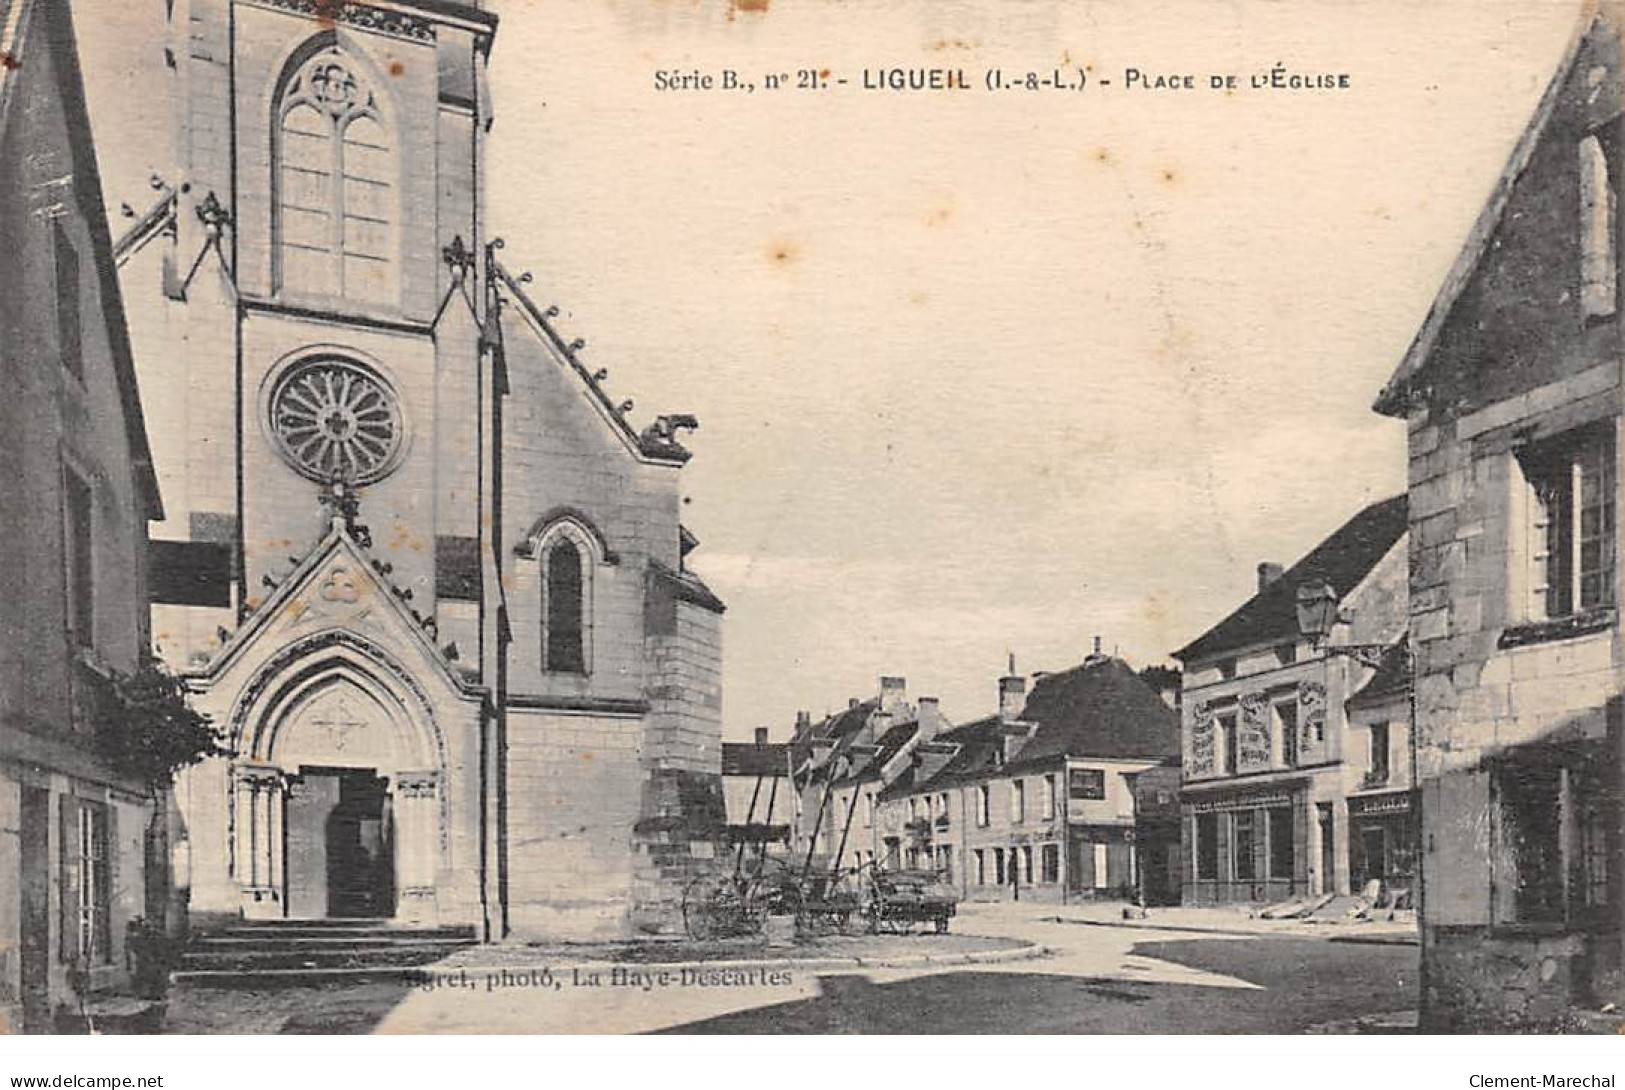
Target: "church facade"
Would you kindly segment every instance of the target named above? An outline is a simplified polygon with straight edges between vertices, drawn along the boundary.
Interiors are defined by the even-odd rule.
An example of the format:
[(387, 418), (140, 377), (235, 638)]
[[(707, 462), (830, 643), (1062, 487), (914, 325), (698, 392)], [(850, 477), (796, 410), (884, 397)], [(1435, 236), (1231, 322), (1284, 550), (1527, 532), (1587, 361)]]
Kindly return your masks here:
[(195, 705), (225, 728), (233, 755), (189, 769), (178, 785), (177, 873), (195, 919), (350, 916), (475, 926), (484, 937), (611, 937), (670, 926), (686, 874), (707, 864), (720, 834), (720, 602), (684, 565), (695, 540), (679, 523), (679, 481), (691, 416), (664, 416), (638, 431), (552, 322), (501, 263), (483, 201), (484, 149), (493, 118), (484, 72), (498, 25), (490, 12), (447, 0), (328, 4), (319, 0), (175, 0), (169, 17), (175, 172), (117, 249), (168, 519), (153, 528), (153, 645), (193, 687)]

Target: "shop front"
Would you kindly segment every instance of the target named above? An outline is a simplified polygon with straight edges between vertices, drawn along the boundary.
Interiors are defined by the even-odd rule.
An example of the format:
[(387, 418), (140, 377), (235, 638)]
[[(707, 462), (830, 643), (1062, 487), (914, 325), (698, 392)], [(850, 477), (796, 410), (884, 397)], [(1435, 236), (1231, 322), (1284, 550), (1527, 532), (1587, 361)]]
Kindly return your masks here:
[(1350, 887), (1355, 893), (1367, 891), (1371, 882), (1380, 882), (1379, 895), (1384, 904), (1393, 904), (1396, 897), (1403, 903), (1409, 900), (1415, 882), (1417, 833), (1417, 817), (1413, 791), (1398, 790), (1351, 796), (1348, 801)]
[(1181, 808), (1186, 859), (1183, 899), (1186, 904), (1250, 902), (1275, 903), (1308, 892), (1309, 805), (1305, 782), (1241, 790), (1234, 788), (1204, 792), (1186, 790)]

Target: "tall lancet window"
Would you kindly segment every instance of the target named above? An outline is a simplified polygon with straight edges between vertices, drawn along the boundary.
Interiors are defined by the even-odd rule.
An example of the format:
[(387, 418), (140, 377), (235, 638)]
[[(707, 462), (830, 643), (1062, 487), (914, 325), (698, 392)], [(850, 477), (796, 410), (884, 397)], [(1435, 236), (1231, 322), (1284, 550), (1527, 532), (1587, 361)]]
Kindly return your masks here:
[(1612, 316), (1615, 312), (1617, 283), (1615, 197), (1610, 179), (1606, 154), (1596, 135), (1588, 135), (1579, 143), (1579, 169), (1581, 309), (1585, 318)]
[(542, 580), (542, 661), (544, 670), (551, 673), (586, 674), (590, 671), (592, 551), (575, 527), (561, 522), (543, 536), (538, 549)]
[(395, 161), (389, 129), (375, 97), (351, 63), (336, 49), (326, 49), (308, 60), (285, 85), (277, 113), (276, 224), (277, 282), (280, 292), (339, 296), (372, 303), (394, 300)]

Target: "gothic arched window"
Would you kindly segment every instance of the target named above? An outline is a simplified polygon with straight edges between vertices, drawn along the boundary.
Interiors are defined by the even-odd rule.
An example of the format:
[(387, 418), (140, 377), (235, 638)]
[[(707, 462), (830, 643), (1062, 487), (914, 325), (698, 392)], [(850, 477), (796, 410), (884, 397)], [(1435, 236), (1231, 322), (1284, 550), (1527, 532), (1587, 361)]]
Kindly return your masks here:
[(1610, 180), (1607, 158), (1601, 143), (1595, 135), (1587, 135), (1579, 143), (1580, 267), (1582, 315), (1587, 318), (1613, 315), (1616, 308), (1615, 195)]
[(285, 85), (276, 113), (276, 245), (278, 290), (298, 293), (342, 296), (365, 302), (389, 302), (394, 296), (395, 164), (391, 137), (375, 96), (339, 50), (329, 47), (307, 60)]
[(546, 669), (551, 672), (570, 673), (585, 673), (584, 620), (584, 583), (581, 552), (568, 537), (560, 537), (544, 553), (545, 583), (545, 613), (543, 638)]

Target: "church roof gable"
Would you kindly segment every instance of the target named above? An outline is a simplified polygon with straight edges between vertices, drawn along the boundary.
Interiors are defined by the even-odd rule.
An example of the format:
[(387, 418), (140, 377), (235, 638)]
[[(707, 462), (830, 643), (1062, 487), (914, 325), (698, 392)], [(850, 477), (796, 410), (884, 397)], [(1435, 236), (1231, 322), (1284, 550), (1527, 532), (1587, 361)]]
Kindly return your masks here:
[(379, 642), (412, 647), (436, 667), (449, 686), (468, 696), (480, 690), (458, 675), (430, 640), (422, 625), (373, 566), (365, 552), (339, 518), (331, 529), (236, 632), (228, 638), (209, 664), (189, 676), (205, 679), (217, 678), (246, 656), (249, 647), (261, 642), (270, 647), (278, 647), (300, 637), (336, 627), (368, 634)]

